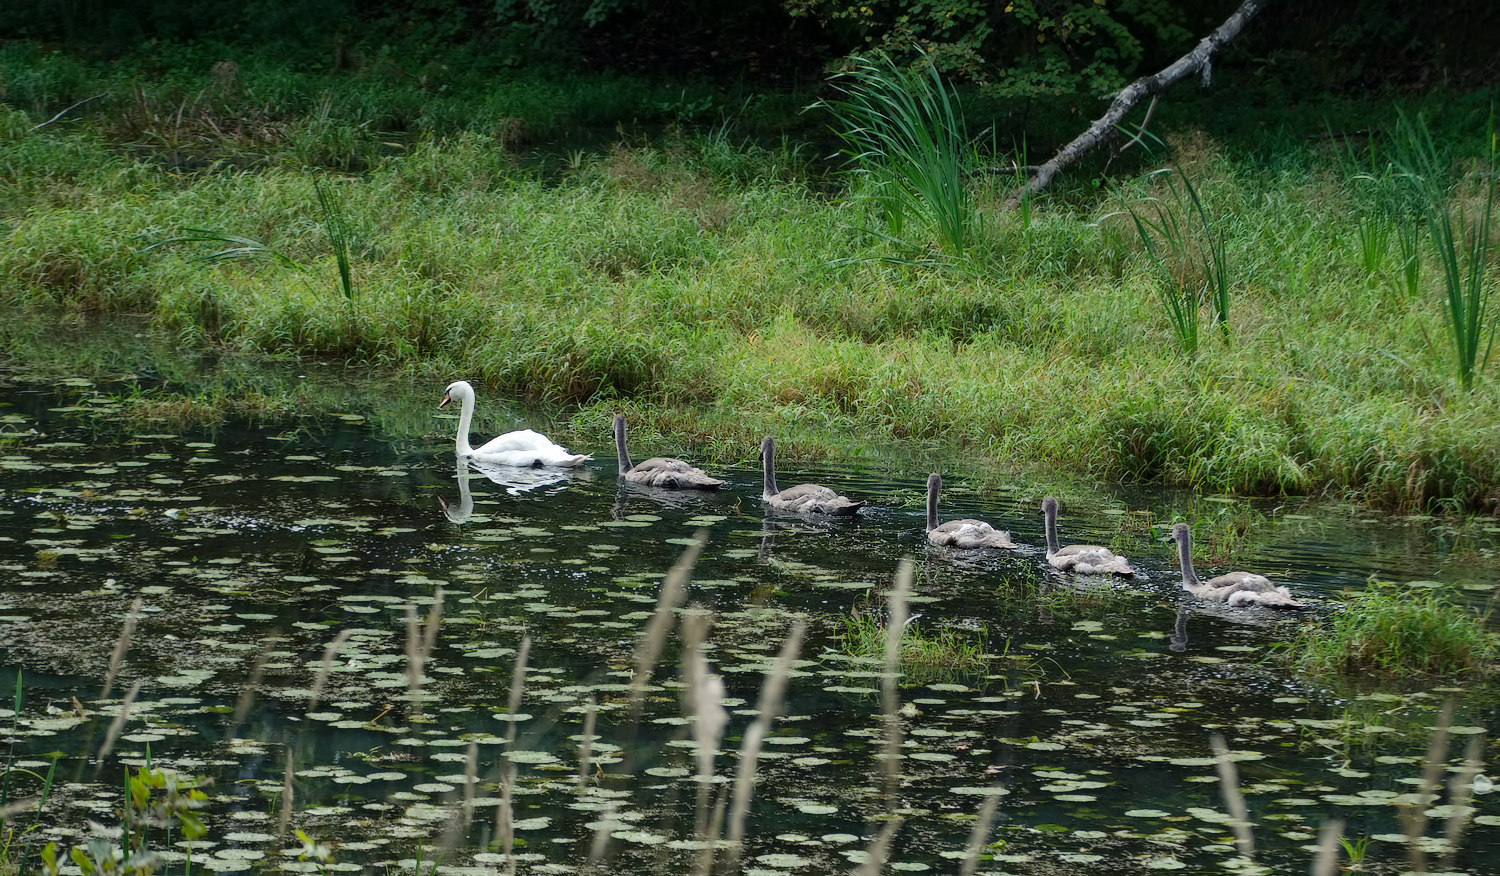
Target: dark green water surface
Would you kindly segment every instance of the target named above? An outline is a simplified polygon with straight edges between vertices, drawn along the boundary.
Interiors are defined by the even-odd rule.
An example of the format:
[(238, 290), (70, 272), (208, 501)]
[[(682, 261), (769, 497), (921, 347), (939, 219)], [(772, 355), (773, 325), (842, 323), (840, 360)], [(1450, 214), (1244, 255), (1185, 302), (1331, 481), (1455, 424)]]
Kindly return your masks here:
[[(669, 634), (637, 719), (627, 703), (634, 656), (666, 573), (698, 529), (709, 532), (683, 611), (713, 615), (706, 655), (726, 686), (729, 721), (710, 801), (734, 778), (765, 675), (794, 619), (808, 626), (785, 705), (761, 754), (741, 867), (752, 874), (850, 872), (891, 813), (899, 817), (887, 872), (955, 873), (986, 794), (1003, 793), (981, 873), (1227, 872), (1240, 865), (1209, 742), (1215, 730), (1226, 737), (1254, 823), (1257, 861), (1277, 872), (1306, 872), (1319, 826), (1339, 817), (1350, 839), (1367, 838), (1376, 873), (1405, 868), (1398, 804), (1413, 792), (1441, 702), (1454, 702), (1450, 765), (1496, 725), (1495, 699), (1477, 687), (1436, 684), (1398, 691), (1333, 689), (1296, 678), (1267, 657), (1301, 625), (1320, 623), (1370, 578), (1431, 581), (1476, 604), (1494, 593), (1493, 529), (1473, 526), (1461, 551), (1435, 520), (1381, 517), (1337, 504), (1263, 504), (1244, 563), (1288, 585), (1313, 608), (1298, 615), (1210, 607), (1181, 597), (1173, 555), (1154, 528), (1188, 506), (1205, 513), (1246, 503), (1128, 491), (1066, 503), (1063, 538), (1127, 550), (1146, 574), (1135, 582), (1069, 581), (1047, 569), (1039, 547), (1000, 556), (929, 548), (923, 540), (919, 472), (881, 460), (782, 473), (783, 484), (817, 480), (880, 505), (853, 523), (766, 519), (751, 447), (721, 493), (679, 495), (620, 486), (606, 436), (575, 448), (598, 456), (577, 472), (459, 470), (452, 455), (453, 419), (432, 410), (431, 440), (393, 442), (354, 415), (302, 427), (233, 425), (211, 431), (125, 426), (82, 415), (95, 401), (84, 386), (0, 387), (0, 699), (9, 707), (19, 670), (26, 695), (20, 714), (0, 708), (14, 765), (43, 774), (59, 752), (56, 787), (28, 841), (80, 842), (91, 820), (117, 825), (121, 766), (146, 764), (211, 778), (207, 836), (189, 847), (162, 835), (176, 873), (191, 853), (194, 872), (310, 872), (291, 827), (336, 846), (331, 872), (393, 871), (441, 858), (438, 873), (504, 872), (495, 827), (502, 767), (511, 760), (520, 873), (599, 872), (690, 873), (699, 782), (681, 695), (678, 633)], [(901, 558), (916, 560), (913, 610), (923, 636), (952, 630), (986, 655), (973, 671), (903, 678), (898, 799), (885, 796), (880, 664), (842, 654), (839, 636), (854, 609), (880, 611)], [(951, 477), (942, 517), (984, 517), (1033, 547), (1043, 542), (1036, 493), (1025, 488), (969, 489)], [(1500, 795), (1479, 796), (1452, 870), (1500, 873)], [(424, 623), (441, 591), (443, 617), (414, 708), (408, 668), (408, 614)], [(141, 611), (112, 691), (100, 700), (111, 657), (136, 599)], [(529, 635), (531, 652), (519, 714), (505, 714), (517, 650)], [(326, 646), (347, 631), (317, 706), (307, 707)], [(97, 756), (128, 691), (140, 683), (124, 728), (102, 763)], [(580, 782), (581, 742), (589, 701), (597, 703), (596, 737)], [(1440, 837), (1449, 810), (1436, 805), (1427, 834)], [(17, 772), (14, 797), (36, 792), (37, 781)], [(1484, 745), (1485, 772), (1498, 773), (1495, 746)]]

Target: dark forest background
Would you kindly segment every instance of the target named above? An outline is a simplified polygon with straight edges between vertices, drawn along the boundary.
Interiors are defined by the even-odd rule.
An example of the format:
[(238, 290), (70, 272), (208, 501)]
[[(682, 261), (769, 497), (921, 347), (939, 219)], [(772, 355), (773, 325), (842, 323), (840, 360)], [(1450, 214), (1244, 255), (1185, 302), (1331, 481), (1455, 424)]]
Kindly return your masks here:
[[(315, 69), (357, 68), (379, 57), (416, 77), (441, 75), (444, 63), (495, 69), (614, 72), (709, 79), (759, 85), (798, 84), (819, 78), (840, 58), (863, 49), (886, 48), (900, 54), (922, 44), (943, 69), (995, 93), (1101, 92), (1171, 61), (1224, 19), (1237, 4), (1212, 0), (1192, 2), (1025, 2), (978, 4), (956, 0), (854, 4), (832, 0), (379, 0), (196, 0), (9, 0), (0, 6), (0, 37), (50, 42), (103, 59), (158, 53), (163, 67), (193, 65), (181, 52), (221, 53), (237, 48)], [(1431, 6), (1393, 0), (1272, 3), (1218, 63), (1228, 66), (1250, 63), (1290, 88), (1343, 93), (1484, 87), (1500, 77), (1500, 2), (1467, 0)]]

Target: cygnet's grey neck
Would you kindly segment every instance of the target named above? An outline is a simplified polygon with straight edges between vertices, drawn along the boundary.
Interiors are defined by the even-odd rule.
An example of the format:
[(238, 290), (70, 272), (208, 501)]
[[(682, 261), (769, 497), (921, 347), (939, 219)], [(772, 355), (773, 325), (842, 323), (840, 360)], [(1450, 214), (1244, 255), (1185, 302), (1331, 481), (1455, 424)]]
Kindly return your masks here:
[(941, 486), (941, 476), (937, 473), (932, 473), (929, 477), (927, 491), (926, 509), (927, 513), (926, 528), (929, 532), (936, 528), (938, 524), (937, 508)]
[(1174, 536), (1177, 540), (1184, 587), (1197, 587), (1200, 583), (1192, 563), (1191, 554), (1191, 538), (1189, 528), (1184, 524), (1180, 524), (1174, 531)]
[(617, 451), (619, 470), (619, 474), (623, 475), (633, 469), (633, 463), (628, 454), (627, 445), (626, 422), (624, 416), (616, 414), (613, 423), (614, 434)]
[(767, 497), (774, 496), (779, 493), (775, 478), (774, 441), (770, 436), (763, 439), (761, 450), (763, 465), (763, 480), (764, 484), (763, 495)]
[(1058, 511), (1056, 500), (1048, 497), (1043, 504), (1045, 523), (1045, 534), (1047, 545), (1047, 553), (1056, 554), (1060, 548), (1056, 531), (1056, 519)]

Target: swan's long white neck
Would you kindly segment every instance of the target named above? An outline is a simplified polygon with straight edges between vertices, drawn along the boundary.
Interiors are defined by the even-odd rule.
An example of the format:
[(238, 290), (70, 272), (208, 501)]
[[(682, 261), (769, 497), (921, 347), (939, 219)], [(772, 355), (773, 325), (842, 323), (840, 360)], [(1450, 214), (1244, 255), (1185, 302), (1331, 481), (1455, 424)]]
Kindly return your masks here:
[(928, 484), (926, 507), (927, 517), (926, 527), (929, 532), (937, 527), (938, 523), (937, 510), (941, 479), (939, 474), (935, 473), (930, 476)]
[(1060, 547), (1058, 541), (1056, 530), (1056, 522), (1057, 508), (1054, 502), (1044, 502), (1045, 534), (1047, 546), (1047, 552), (1049, 556), (1058, 552)]
[(1200, 583), (1192, 563), (1190, 545), (1190, 531), (1185, 527), (1175, 532), (1178, 543), (1180, 561), (1184, 587), (1197, 587)]
[(461, 410), (456, 438), (456, 454), (460, 457), (469, 457), (473, 455), (473, 451), (469, 441), (469, 434), (475, 403), (473, 392), (459, 392)]
[(626, 423), (623, 416), (617, 416), (614, 421), (614, 434), (617, 451), (619, 470), (620, 476), (628, 473), (634, 466), (628, 454), (626, 440)]
[(768, 436), (762, 442), (763, 480), (764, 484), (763, 493), (764, 498), (772, 497), (780, 493), (775, 480), (774, 441)]

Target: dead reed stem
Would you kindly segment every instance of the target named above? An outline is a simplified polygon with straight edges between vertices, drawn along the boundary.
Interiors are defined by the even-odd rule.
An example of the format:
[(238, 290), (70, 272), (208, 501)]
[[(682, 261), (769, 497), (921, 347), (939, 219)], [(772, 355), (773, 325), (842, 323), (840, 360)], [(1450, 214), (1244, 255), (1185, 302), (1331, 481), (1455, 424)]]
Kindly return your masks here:
[(974, 876), (977, 869), (980, 854), (986, 844), (994, 824), (999, 804), (999, 795), (991, 795), (986, 798), (971, 833), (962, 864), (959, 871), (959, 876)]
[(432, 607), (429, 612), (425, 624), (419, 626), (418, 618), (415, 606), (409, 603), (406, 608), (408, 696), (413, 717), (423, 713), (422, 692), (425, 667), (435, 645), (443, 614), (444, 592), (441, 586), (435, 588)]
[(1338, 859), (1339, 841), (1343, 833), (1344, 822), (1338, 818), (1324, 824), (1319, 833), (1316, 854), (1311, 872), (1313, 876), (1334, 876), (1338, 869)]
[(1485, 741), (1482, 735), (1476, 734), (1469, 738), (1462, 767), (1449, 778), (1449, 800), (1451, 811), (1445, 825), (1445, 845), (1440, 865), (1443, 870), (1452, 870), (1461, 840), (1474, 811), (1472, 784), (1482, 767)]
[(100, 767), (109, 754), (128, 720), (133, 703), (142, 688), (144, 681), (139, 679), (134, 682), (121, 703), (120, 710), (112, 722), (97, 754), (96, 759)]
[(514, 848), (513, 789), (516, 777), (516, 766), (509, 756), (514, 747), (517, 734), (517, 717), (523, 696), (531, 639), (528, 634), (521, 642), (516, 657), (508, 700), (508, 714), (510, 718), (506, 735), (506, 746), (502, 755), (501, 786), (501, 800), (497, 808), (496, 819), (496, 831), (501, 849), (505, 855), (506, 873), (511, 876), (516, 872), (517, 863)]
[(902, 824), (902, 818), (890, 817), (882, 826), (867, 848), (865, 860), (855, 872), (855, 876), (879, 876), (889, 856), (890, 847), (896, 832)]
[(597, 702), (595, 696), (590, 695), (588, 699), (580, 743), (578, 789), (579, 795), (587, 791), (589, 775), (588, 768), (591, 760), (597, 716)]
[(129, 647), (143, 604), (142, 597), (137, 597), (133, 602), (125, 620), (120, 637), (115, 646), (99, 698), (101, 700), (107, 699)]
[(1214, 733), (1210, 738), (1216, 761), (1216, 768), (1221, 782), (1221, 792), (1232, 819), (1231, 823), (1241, 855), (1248, 861), (1253, 861), (1255, 853), (1253, 835), (1247, 807), (1239, 786), (1237, 771), (1230, 757), (1230, 753), (1222, 735)]
[(757, 716), (745, 733), (740, 752), (738, 770), (734, 781), (730, 811), (728, 839), (732, 845), (730, 852), (735, 870), (742, 851), (745, 825), (756, 776), (757, 763), (761, 747), (774, 719), (780, 710), (792, 667), (799, 651), (807, 623), (800, 619), (794, 622), (772, 670), (764, 680), (757, 709)]
[(702, 650), (709, 629), (709, 618), (704, 615), (689, 615), (682, 620), (684, 648), (682, 660), (685, 684), (682, 690), (684, 712), (690, 723), (694, 747), (697, 790), (695, 806), (694, 831), (699, 842), (713, 843), (718, 837), (708, 835), (708, 808), (715, 772), (715, 759), (724, 730), (728, 722), (728, 714), (722, 705), (725, 695), (723, 680), (711, 671)]
[(307, 711), (311, 712), (315, 709), (320, 699), (328, 678), (332, 670), (333, 661), (352, 635), (351, 631), (343, 629), (326, 647), (318, 670), (315, 675), (308, 704)]
[(239, 696), (225, 738), (234, 738), (244, 720), (247, 716), (255, 698), (255, 694), (264, 675), (264, 669), (273, 649), (282, 640), (278, 633), (272, 632), (263, 641), (245, 684)]
[(289, 746), (286, 752), (282, 787), (281, 792), (281, 805), (279, 809), (277, 835), (278, 839), (284, 839), (289, 827), (293, 804), (294, 785), (293, 780), (294, 775), (292, 750)]
[(902, 558), (896, 574), (894, 586), (888, 596), (888, 614), (883, 653), (882, 706), (886, 733), (882, 760), (887, 811), (893, 811), (898, 806), (902, 733), (899, 715), (899, 687), (902, 643), (908, 622), (908, 601), (913, 581), (913, 564), (911, 558)]
[(682, 604), (694, 566), (708, 538), (708, 530), (700, 529), (663, 581), (656, 606), (637, 645), (634, 657), (634, 671), (630, 693), (632, 718), (638, 717), (642, 696), (676, 616), (676, 610)]
[(1454, 706), (1452, 700), (1445, 700), (1435, 725), (1424, 760), (1424, 767), (1413, 803), (1402, 805), (1399, 810), (1404, 832), (1408, 840), (1406, 844), (1412, 871), (1418, 873), (1427, 873), (1426, 853), (1421, 841), (1425, 835), (1428, 822), (1427, 809), (1440, 785), (1441, 776), (1446, 767), (1449, 734)]

